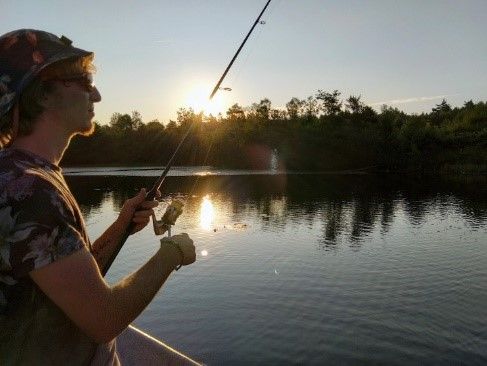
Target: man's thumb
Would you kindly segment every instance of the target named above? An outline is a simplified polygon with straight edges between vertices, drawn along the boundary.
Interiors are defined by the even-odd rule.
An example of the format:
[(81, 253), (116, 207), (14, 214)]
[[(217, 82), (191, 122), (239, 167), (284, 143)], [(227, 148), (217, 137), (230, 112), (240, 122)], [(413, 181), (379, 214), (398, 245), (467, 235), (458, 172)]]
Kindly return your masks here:
[(137, 198), (141, 201), (139, 202), (143, 202), (145, 200), (146, 194), (146, 190), (145, 188), (141, 188), (137, 196)]
[(146, 189), (144, 188), (142, 188), (138, 193), (138, 194), (131, 199), (130, 200), (132, 204), (133, 207), (135, 208), (145, 200), (146, 193)]

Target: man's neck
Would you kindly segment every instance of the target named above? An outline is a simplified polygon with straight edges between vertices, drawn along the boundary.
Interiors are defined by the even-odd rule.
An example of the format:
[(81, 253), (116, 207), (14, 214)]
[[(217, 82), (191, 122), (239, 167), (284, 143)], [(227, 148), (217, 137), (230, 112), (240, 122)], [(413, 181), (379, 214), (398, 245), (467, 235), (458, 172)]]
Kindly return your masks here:
[(36, 125), (36, 127), (32, 133), (27, 136), (20, 136), (14, 139), (11, 147), (26, 150), (39, 156), (56, 165), (59, 165), (65, 151), (69, 144), (71, 137), (60, 134), (52, 134), (55, 129), (44, 126), (47, 128), (38, 128), (42, 126)]

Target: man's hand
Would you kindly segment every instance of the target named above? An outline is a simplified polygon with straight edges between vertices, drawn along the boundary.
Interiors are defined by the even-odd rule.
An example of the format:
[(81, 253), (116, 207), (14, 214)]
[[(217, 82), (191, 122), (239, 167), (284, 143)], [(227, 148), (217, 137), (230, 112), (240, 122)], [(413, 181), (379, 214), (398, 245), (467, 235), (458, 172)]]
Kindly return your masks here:
[(171, 246), (175, 244), (179, 249), (177, 254), (181, 257), (179, 264), (184, 265), (188, 265), (196, 261), (196, 256), (195, 247), (193, 241), (185, 232), (181, 234), (175, 235), (171, 237), (165, 237), (161, 239), (161, 248), (167, 245)]
[[(133, 234), (141, 230), (149, 223), (151, 215), (154, 213), (153, 208), (158, 207), (158, 201), (154, 200), (150, 201), (145, 201), (146, 193), (146, 189), (142, 188), (138, 194), (134, 197), (126, 200), (117, 219), (118, 223), (126, 229), (132, 221), (135, 225), (134, 229), (130, 232)], [(160, 196), (160, 192), (158, 192), (158, 196)]]

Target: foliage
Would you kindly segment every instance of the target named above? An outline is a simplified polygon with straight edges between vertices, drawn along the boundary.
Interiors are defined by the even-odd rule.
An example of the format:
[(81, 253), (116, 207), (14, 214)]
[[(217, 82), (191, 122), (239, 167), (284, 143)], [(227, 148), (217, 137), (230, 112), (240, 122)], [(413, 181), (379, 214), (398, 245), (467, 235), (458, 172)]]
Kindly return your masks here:
[(487, 103), (468, 101), (461, 107), (453, 108), (444, 100), (433, 108), (431, 112), (418, 115), (409, 115), (395, 108), (383, 105), (379, 113), (363, 103), (360, 96), (351, 96), (343, 103), (337, 90), (330, 92), (319, 90), (317, 94), (302, 100), (294, 96), (286, 105), (286, 110), (273, 108), (270, 100), (266, 98), (248, 108), (235, 104), (228, 109), (225, 116), (206, 116), (186, 108), (178, 109), (176, 121), (170, 121), (165, 125), (157, 120), (144, 123), (140, 114), (136, 110), (129, 114), (113, 113), (109, 125), (96, 124), (94, 135), (88, 138), (78, 137), (74, 139), (63, 160), (63, 165), (160, 165), (167, 161), (190, 126), (194, 126), (176, 161), (176, 165), (212, 165), (220, 167), (261, 169), (268, 169), (272, 151), (278, 151), (280, 167), (292, 170), (341, 170), (371, 167), (379, 170), (400, 171), (452, 171), (453, 167), (459, 171), (466, 171), (457, 167), (468, 166), (468, 172), (485, 172), (487, 165)]
[(340, 94), (341, 94), (338, 90), (334, 90), (334, 91), (330, 93), (322, 90), (318, 90), (316, 97), (316, 99), (322, 102), (321, 108), (325, 114), (330, 115), (335, 115), (341, 111), (342, 103), (339, 99)]

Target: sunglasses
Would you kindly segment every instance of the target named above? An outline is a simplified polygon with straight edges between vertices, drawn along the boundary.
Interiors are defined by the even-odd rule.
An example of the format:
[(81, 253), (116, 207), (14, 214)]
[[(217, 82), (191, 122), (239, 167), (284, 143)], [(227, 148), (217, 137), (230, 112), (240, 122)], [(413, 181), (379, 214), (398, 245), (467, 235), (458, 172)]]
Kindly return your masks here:
[(49, 79), (51, 80), (58, 81), (62, 81), (66, 86), (66, 83), (73, 82), (77, 83), (83, 87), (86, 91), (92, 93), (95, 89), (95, 87), (93, 79), (93, 75), (88, 73), (85, 73), (74, 76), (65, 78)]

